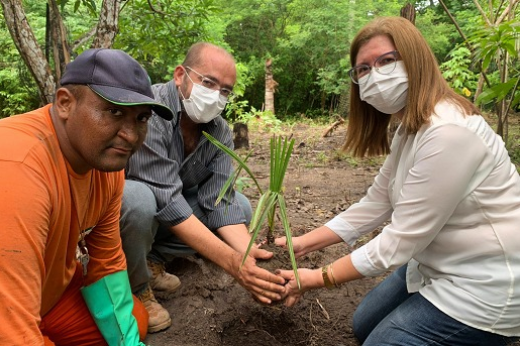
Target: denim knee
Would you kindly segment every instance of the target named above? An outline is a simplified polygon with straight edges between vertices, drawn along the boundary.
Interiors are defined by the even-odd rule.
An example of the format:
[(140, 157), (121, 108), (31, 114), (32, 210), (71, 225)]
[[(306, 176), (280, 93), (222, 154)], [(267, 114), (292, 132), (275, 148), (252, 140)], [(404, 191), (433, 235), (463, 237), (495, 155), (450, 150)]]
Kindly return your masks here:
[(374, 326), (370, 325), (370, 323), (367, 323), (367, 315), (364, 311), (360, 311), (359, 306), (354, 312), (352, 322), (352, 330), (354, 335), (358, 340), (359, 342), (363, 343), (366, 339), (372, 330)]
[(140, 291), (148, 283), (150, 276), (146, 262), (146, 258), (152, 247), (158, 226), (155, 216), (157, 207), (155, 197), (152, 191), (144, 184), (139, 182), (126, 180), (125, 184), (122, 202), (120, 225), (120, 229), (123, 249), (127, 260), (127, 269), (133, 293)]
[(157, 209), (156, 200), (152, 191), (143, 183), (127, 180), (125, 182), (124, 192), (122, 200), (121, 217), (122, 222), (135, 224), (146, 223), (153, 223)]
[(243, 212), (246, 220), (245, 224), (248, 225), (250, 224), (252, 217), (252, 208), (250, 203), (247, 197), (241, 193), (239, 192), (235, 192), (235, 197)]
[(358, 306), (353, 316), (353, 332), (360, 342), (364, 341), (378, 324), (382, 320), (397, 307), (411, 296), (407, 291), (406, 280), (406, 273), (407, 265), (404, 265), (395, 271), (368, 293)]

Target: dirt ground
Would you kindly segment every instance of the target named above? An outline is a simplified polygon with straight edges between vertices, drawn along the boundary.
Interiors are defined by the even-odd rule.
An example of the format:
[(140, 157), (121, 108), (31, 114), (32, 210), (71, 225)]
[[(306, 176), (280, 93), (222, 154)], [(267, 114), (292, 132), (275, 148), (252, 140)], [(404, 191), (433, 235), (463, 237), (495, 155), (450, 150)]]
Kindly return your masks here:
[[(148, 335), (146, 344), (157, 346), (167, 345), (202, 346), (230, 345), (295, 346), (317, 345), (322, 346), (347, 346), (360, 345), (352, 334), (351, 325), (352, 314), (362, 298), (382, 278), (368, 278), (347, 284), (338, 289), (330, 290), (323, 289), (308, 292), (295, 307), (287, 308), (280, 305), (270, 306), (261, 305), (253, 300), (250, 294), (221, 269), (201, 257), (193, 256), (176, 259), (167, 265), (167, 270), (181, 278), (182, 285), (178, 291), (168, 296), (157, 294), (158, 301), (171, 313), (172, 326), (164, 332)], [(327, 126), (297, 124), (284, 130), (283, 134), (292, 135), (295, 140), (295, 147), (285, 181), (285, 193), (293, 235), (302, 234), (322, 225), (336, 214), (361, 198), (369, 187), (382, 161), (349, 159), (338, 151), (344, 139), (346, 128), (341, 126), (324, 139), (322, 135)], [(248, 162), (263, 187), (268, 185), (269, 163), (269, 132), (260, 131), (263, 126), (252, 126), (249, 133), (250, 145), (254, 152)], [(339, 244), (301, 258), (298, 263), (299, 267), (318, 268), (351, 251), (347, 244)], [(254, 187), (246, 187), (243, 191), (255, 205), (258, 195)], [(367, 239), (361, 239), (357, 246), (364, 243)], [(246, 151), (238, 151), (243, 155)]]

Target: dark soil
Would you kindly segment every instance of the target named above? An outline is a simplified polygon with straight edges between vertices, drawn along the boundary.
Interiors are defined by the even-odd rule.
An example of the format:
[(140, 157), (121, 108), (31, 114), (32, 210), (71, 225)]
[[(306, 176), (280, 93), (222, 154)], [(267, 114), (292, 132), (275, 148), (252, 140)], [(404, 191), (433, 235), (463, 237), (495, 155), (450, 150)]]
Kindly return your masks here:
[[(365, 278), (332, 290), (323, 289), (307, 292), (295, 307), (287, 308), (280, 304), (265, 306), (253, 300), (252, 296), (219, 267), (197, 255), (176, 259), (167, 265), (167, 270), (180, 278), (183, 286), (172, 295), (156, 295), (159, 301), (171, 314), (173, 324), (167, 331), (149, 335), (146, 340), (147, 344), (157, 346), (167, 345), (200, 346), (224, 345), (237, 346), (241, 345), (284, 346), (297, 345), (342, 346), (359, 345), (351, 330), (352, 314), (362, 298), (382, 278)], [(321, 135), (327, 126), (307, 125), (298, 124), (282, 132), (296, 139), (295, 148), (285, 180), (285, 194), (293, 235), (300, 235), (320, 226), (363, 196), (370, 185), (382, 161), (361, 161), (352, 159), (339, 152), (345, 133), (345, 127), (335, 130), (328, 138)], [(262, 185), (267, 187), (269, 170), (269, 138), (273, 135), (259, 130), (264, 126), (249, 127), (250, 145), (254, 152), (248, 162)], [(318, 268), (352, 251), (346, 244), (338, 244), (298, 259), (298, 267)], [(243, 191), (254, 205), (259, 196), (257, 192), (250, 183)], [(361, 245), (377, 233), (376, 229), (373, 235), (360, 240), (356, 246)], [(278, 224), (277, 236), (283, 236), (283, 230)], [(285, 266), (290, 269), (290, 261)]]
[(277, 269), (292, 269), (290, 257), (289, 253), (284, 248), (277, 246), (273, 243), (265, 243), (260, 246), (261, 249), (264, 249), (273, 253), (273, 255), (270, 259), (266, 260), (257, 260), (257, 266), (272, 272), (274, 273)]

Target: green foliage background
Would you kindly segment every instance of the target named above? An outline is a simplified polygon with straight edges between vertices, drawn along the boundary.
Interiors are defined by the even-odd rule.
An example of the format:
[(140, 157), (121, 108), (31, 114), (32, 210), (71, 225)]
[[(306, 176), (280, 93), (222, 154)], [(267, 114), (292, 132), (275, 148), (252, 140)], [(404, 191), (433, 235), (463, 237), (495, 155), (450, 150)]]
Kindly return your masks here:
[[(345, 112), (339, 105), (348, 93), (349, 46), (352, 39), (361, 26), (376, 16), (399, 15), (404, 4), (411, 3), (417, 8), (416, 25), (423, 33), (446, 72), (445, 76), (457, 91), (471, 95), (475, 92), (478, 70), (471, 55), (464, 51), (461, 38), (437, 1), (374, 0), (129, 0), (123, 2), (119, 22), (120, 27), (114, 46), (128, 52), (145, 66), (154, 83), (170, 81), (175, 66), (182, 61), (189, 46), (198, 41), (209, 41), (225, 47), (233, 53), (238, 63), (239, 77), (236, 88), (240, 104), (233, 108), (241, 112), (261, 110), (264, 102), (264, 66), (266, 59), (273, 59), (274, 79), (279, 83), (275, 99), (276, 116), (281, 120), (304, 116), (309, 118)], [(37, 90), (14, 45), (3, 20), (0, 27), (0, 118), (38, 107)], [(101, 0), (60, 0), (60, 4), (71, 42), (76, 42), (97, 23)], [(446, 0), (447, 5), (466, 33), (478, 32), (485, 25), (472, 0)], [(28, 0), (23, 3), (30, 24), (44, 49), (45, 25), (45, 1)], [(75, 47), (73, 54), (77, 55), (90, 46), (89, 40)], [(239, 115), (232, 111), (227, 114), (231, 121)], [(497, 66), (490, 64), (492, 78)], [(480, 0), (484, 8), (488, 1)], [(518, 55), (515, 61), (518, 66)]]

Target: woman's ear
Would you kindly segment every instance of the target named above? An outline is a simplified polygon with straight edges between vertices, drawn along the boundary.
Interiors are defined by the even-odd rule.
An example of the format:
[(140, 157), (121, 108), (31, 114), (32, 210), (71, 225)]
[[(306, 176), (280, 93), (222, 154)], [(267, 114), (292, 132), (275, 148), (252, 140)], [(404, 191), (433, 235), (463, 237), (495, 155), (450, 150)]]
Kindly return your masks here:
[(54, 103), (54, 107), (57, 112), (58, 117), (64, 120), (68, 119), (69, 116), (75, 107), (77, 102), (77, 100), (72, 93), (72, 92), (65, 88), (60, 88), (56, 91)]

